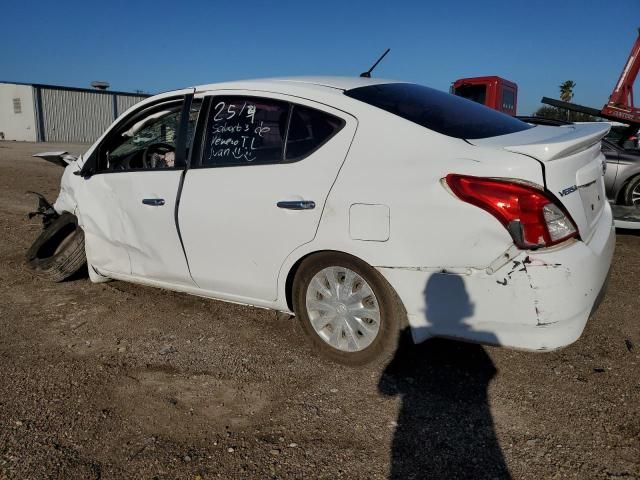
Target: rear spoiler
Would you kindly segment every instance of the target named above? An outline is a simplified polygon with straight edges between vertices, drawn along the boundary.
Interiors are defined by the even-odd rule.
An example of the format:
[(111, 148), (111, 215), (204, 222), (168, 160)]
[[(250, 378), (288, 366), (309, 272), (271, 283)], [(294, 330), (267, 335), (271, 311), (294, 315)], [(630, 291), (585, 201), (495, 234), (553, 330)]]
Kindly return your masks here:
[(539, 125), (530, 129), (507, 135), (468, 141), (473, 144), (478, 145), (500, 147), (512, 152), (523, 154), (530, 156), (544, 162), (553, 160), (571, 155), (587, 149), (602, 140), (607, 134), (611, 127), (608, 123), (596, 122), (584, 124), (574, 124), (559, 126), (547, 126)]
[(592, 146), (604, 138), (611, 128), (608, 124), (581, 124), (572, 126), (550, 127), (548, 128), (557, 128), (562, 134), (554, 138), (524, 145), (504, 146), (505, 149), (513, 152), (525, 154), (544, 161), (550, 161), (559, 158), (566, 157), (584, 150)]

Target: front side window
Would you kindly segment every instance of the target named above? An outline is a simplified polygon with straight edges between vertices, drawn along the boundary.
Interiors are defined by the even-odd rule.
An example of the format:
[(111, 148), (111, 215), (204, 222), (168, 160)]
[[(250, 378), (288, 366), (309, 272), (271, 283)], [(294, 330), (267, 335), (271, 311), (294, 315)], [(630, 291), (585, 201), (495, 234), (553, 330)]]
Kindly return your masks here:
[(111, 168), (119, 166), (123, 169), (142, 168), (170, 168), (174, 166), (175, 158), (175, 151), (181, 106), (178, 106), (150, 114), (135, 123), (128, 129), (121, 133), (121, 142), (114, 147), (109, 154), (108, 160)]
[[(173, 101), (146, 109), (133, 117), (109, 136), (101, 148), (100, 171), (116, 171), (142, 169), (170, 169), (185, 166), (176, 164), (176, 145), (182, 107), (182, 101)], [(189, 117), (187, 136), (187, 146), (189, 146), (194, 131), (201, 102), (200, 100), (193, 100)]]
[(509, 134), (532, 128), (532, 126), (513, 117), (460, 97), (419, 85), (402, 83), (389, 83), (355, 88), (344, 92), (348, 96), (384, 110), (429, 129), (448, 136), (463, 139), (479, 139)]

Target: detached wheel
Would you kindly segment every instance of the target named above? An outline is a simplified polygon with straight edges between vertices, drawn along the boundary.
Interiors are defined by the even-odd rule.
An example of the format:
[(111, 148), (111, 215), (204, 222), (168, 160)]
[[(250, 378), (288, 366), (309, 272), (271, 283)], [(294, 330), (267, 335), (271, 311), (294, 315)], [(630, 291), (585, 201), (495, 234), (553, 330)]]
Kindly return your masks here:
[(379, 272), (355, 258), (344, 254), (329, 252), (311, 256), (302, 263), (295, 277), (293, 288), (294, 309), (302, 324), (304, 330), (318, 352), (325, 357), (340, 363), (355, 366), (386, 359), (396, 349), (401, 329), (406, 323), (406, 315), (403, 305), (392, 288)]
[(640, 174), (631, 179), (627, 185), (624, 190), (623, 197), (624, 204), (630, 206), (640, 206)]
[(28, 266), (38, 275), (55, 282), (60, 282), (75, 274), (86, 265), (84, 242), (84, 233), (77, 223), (77, 219), (73, 214), (65, 213), (53, 221), (39, 236), (27, 252), (26, 257)]

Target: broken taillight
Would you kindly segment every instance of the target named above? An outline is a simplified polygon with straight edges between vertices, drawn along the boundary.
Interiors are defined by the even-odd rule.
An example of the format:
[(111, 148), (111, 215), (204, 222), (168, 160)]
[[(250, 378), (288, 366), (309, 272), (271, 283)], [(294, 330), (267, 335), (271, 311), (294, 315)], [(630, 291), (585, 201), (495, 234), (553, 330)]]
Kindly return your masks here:
[(532, 186), (513, 181), (454, 174), (449, 174), (446, 178), (446, 183), (455, 195), (464, 201), (481, 208), (496, 217), (510, 233), (517, 247), (524, 249), (546, 247), (557, 244), (569, 238), (577, 237), (577, 230), (575, 224), (567, 212), (543, 191)]

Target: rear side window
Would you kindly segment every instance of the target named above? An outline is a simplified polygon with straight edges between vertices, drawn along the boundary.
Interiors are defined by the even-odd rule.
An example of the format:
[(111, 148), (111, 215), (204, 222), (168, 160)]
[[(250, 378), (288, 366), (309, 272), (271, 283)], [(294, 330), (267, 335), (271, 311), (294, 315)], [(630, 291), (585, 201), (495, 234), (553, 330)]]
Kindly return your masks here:
[(252, 97), (213, 97), (209, 111), (202, 162), (203, 167), (282, 163), (298, 161), (312, 153), (323, 145), (342, 128), (345, 122), (341, 119), (315, 109), (277, 100)]
[(268, 99), (244, 97), (215, 97), (210, 108), (207, 129), (205, 153), (203, 160), (203, 166), (230, 166), (234, 165), (276, 163), (280, 162), (283, 157), (286, 126), (289, 113), (289, 103)]
[(339, 118), (317, 110), (301, 106), (295, 105), (292, 109), (287, 138), (286, 149), (286, 161), (294, 161), (308, 155), (319, 148), (342, 128), (345, 122)]
[(387, 111), (426, 128), (448, 136), (464, 139), (478, 139), (504, 135), (532, 128), (532, 126), (515, 118), (466, 99), (423, 86), (412, 84), (394, 83), (361, 87), (345, 91), (346, 95)]

